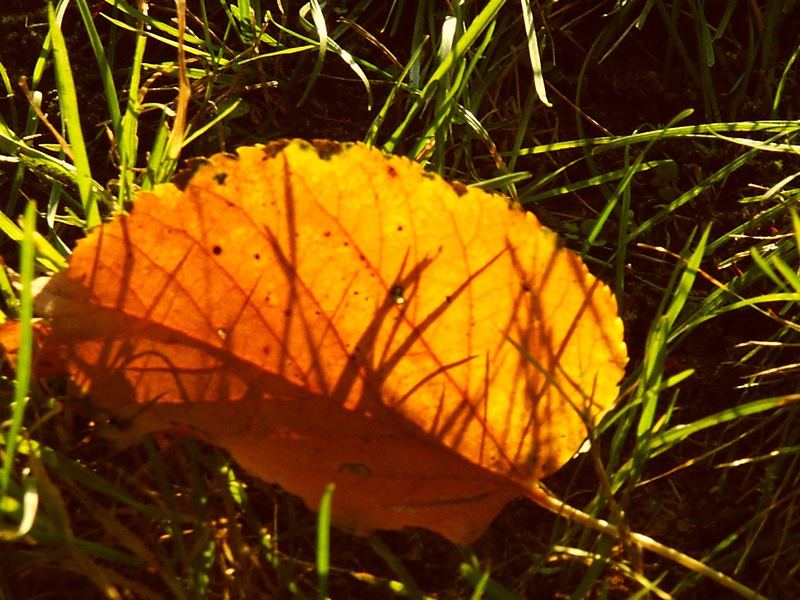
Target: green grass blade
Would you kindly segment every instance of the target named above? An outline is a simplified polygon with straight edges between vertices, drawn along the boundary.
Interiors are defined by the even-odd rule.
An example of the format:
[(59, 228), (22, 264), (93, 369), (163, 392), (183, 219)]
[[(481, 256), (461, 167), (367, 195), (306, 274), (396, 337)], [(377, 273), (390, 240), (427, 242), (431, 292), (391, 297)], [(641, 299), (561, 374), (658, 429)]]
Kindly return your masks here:
[(382, 148), (386, 152), (392, 152), (417, 114), (430, 99), (441, 81), (449, 73), (460, 66), (467, 52), (484, 30), (494, 23), (494, 18), (504, 4), (506, 0), (489, 0), (458, 40), (453, 50), (446, 55), (431, 75), (419, 95), (408, 109), (402, 122), (395, 130)]
[(330, 565), (330, 525), (332, 501), (335, 485), (331, 483), (327, 485), (320, 501), (317, 526), (317, 535), (316, 566), (318, 582), (318, 592), (320, 600), (325, 600), (328, 596), (328, 588)]
[[(103, 13), (102, 16), (107, 20), (114, 23), (120, 27), (132, 31), (136, 31), (140, 24), (144, 25), (146, 34), (173, 47), (178, 47), (178, 28), (170, 24), (173, 21), (162, 20), (138, 10), (124, 0), (106, 0), (104, 1), (134, 20), (137, 24), (136, 28), (132, 27), (121, 21), (116, 20)], [(202, 39), (187, 32), (185, 40), (187, 53), (196, 54), (205, 54), (204, 50), (198, 50), (195, 46), (203, 47), (204, 43)], [(152, 31), (160, 31), (166, 36), (158, 36)]]
[(188, 146), (191, 142), (203, 136), (213, 127), (218, 124), (223, 122), (225, 118), (236, 111), (242, 101), (241, 97), (231, 100), (227, 100), (220, 105), (218, 113), (215, 117), (192, 133), (186, 136), (182, 143), (184, 147)]
[(537, 96), (542, 103), (548, 107), (553, 107), (547, 97), (538, 42), (536, 34), (536, 30), (533, 18), (533, 11), (529, 0), (521, 0), (521, 6), (524, 25), (527, 39), (527, 43), (530, 63), (533, 71), (534, 88)]
[[(764, 120), (760, 121), (722, 122), (683, 126), (614, 137), (608, 136), (567, 141), (535, 146), (519, 150), (519, 155), (535, 155), (558, 151), (574, 149), (595, 148), (595, 152), (611, 150), (637, 143), (645, 143), (657, 138), (670, 139), (690, 138), (705, 139), (720, 139), (721, 132), (738, 133), (776, 133), (781, 136), (789, 138), (800, 132), (800, 121), (782, 120)], [(783, 145), (782, 151), (798, 150), (797, 145)], [(771, 148), (762, 144), (761, 149), (766, 151)], [(692, 111), (687, 111), (687, 116), (692, 114)], [(507, 156), (510, 152), (505, 152), (502, 156)], [(730, 140), (739, 140), (736, 138), (726, 138)]]
[(305, 101), (310, 93), (323, 67), (325, 56), (327, 52), (329, 39), (326, 22), (320, 5), (318, 0), (309, 0), (309, 2), (302, 7), (300, 13), (302, 19), (310, 12), (313, 23), (312, 29), (316, 32), (318, 39), (317, 57), (311, 72), (309, 76), (307, 85), (297, 105), (302, 105)]
[[(66, 259), (38, 232), (34, 232), (34, 244), (37, 250), (35, 259), (46, 271), (57, 271), (67, 267)], [(18, 242), (23, 242), (24, 238), (24, 232), (2, 212), (0, 212), (0, 230), (13, 241)]]
[(691, 255), (685, 262), (685, 267), (676, 288), (668, 309), (665, 314), (669, 329), (673, 328), (679, 315), (685, 306), (697, 276), (701, 261), (704, 256), (708, 239), (711, 229), (710, 223), (705, 228), (697, 245)]
[(11, 319), (19, 319), (19, 300), (13, 284), (9, 276), (9, 272), (5, 265), (0, 264), (0, 298), (2, 298), (4, 310), (0, 311), (0, 325)]
[(414, 53), (406, 64), (401, 72), (397, 77), (394, 84), (383, 105), (374, 119), (369, 128), (364, 140), (368, 145), (376, 145), (377, 139), (380, 128), (394, 105), (397, 94), (404, 87), (403, 82), (409, 75), (413, 67), (418, 64), (423, 51), (427, 43), (427, 39), (419, 44)]
[[(793, 289), (795, 293), (800, 294), (800, 278), (796, 272), (791, 266), (777, 255), (772, 255), (771, 260), (776, 268), (781, 274), (783, 277), (785, 282)], [(784, 285), (781, 287), (785, 287), (785, 283)]]
[(166, 115), (162, 114), (159, 123), (155, 129), (155, 134), (149, 154), (149, 158), (145, 177), (141, 185), (142, 189), (147, 190), (151, 189), (156, 185), (163, 182), (161, 171), (161, 166), (167, 159), (167, 143), (169, 135), (169, 127), (166, 121)]
[[(11, 126), (14, 130), (18, 130), (19, 124), (16, 104), (13, 99), (14, 97), (14, 88), (11, 82), (6, 68), (1, 61), (0, 63), (0, 81), (4, 90), (6, 99), (8, 100), (8, 109), (11, 121)], [(0, 121), (2, 121), (2, 116), (0, 113)]]
[(52, 36), (54, 63), (62, 121), (65, 125), (68, 142), (76, 170), (76, 180), (83, 209), (87, 230), (100, 223), (100, 215), (96, 197), (92, 189), (92, 176), (80, 121), (78, 101), (65, 41), (55, 14), (52, 4), (48, 4), (48, 17)]
[(147, 41), (147, 37), (144, 32), (144, 22), (140, 20), (136, 29), (135, 43), (128, 82), (128, 94), (125, 112), (122, 118), (118, 147), (120, 157), (119, 176), (120, 187), (119, 192), (119, 207), (126, 205), (133, 198), (136, 160), (139, 145), (138, 130), (140, 109), (140, 85), (143, 59)]
[(792, 72), (792, 68), (800, 53), (800, 45), (798, 45), (791, 55), (784, 68), (775, 91), (772, 107), (772, 115), (776, 116), (778, 112), (778, 109), (783, 99), (784, 91), (787, 82)]
[(783, 396), (773, 397), (753, 401), (721, 411), (687, 424), (677, 425), (651, 438), (651, 448), (660, 454), (675, 444), (687, 439), (690, 435), (721, 424), (750, 416), (756, 415), (795, 403), (800, 402), (800, 394), (792, 394)]
[(16, 377), (14, 387), (14, 402), (11, 420), (5, 434), (5, 448), (0, 476), (0, 499), (4, 498), (8, 489), (27, 402), (31, 379), (33, 348), (33, 297), (32, 284), (34, 277), (34, 259), (35, 255), (34, 236), (36, 225), (36, 206), (30, 202), (26, 207), (24, 218), (23, 238), (21, 242), (20, 271), (21, 286), (20, 303), (19, 347), (17, 351)]
[[(663, 296), (662, 305), (647, 338), (640, 380), (634, 400), (640, 407), (640, 413), (635, 432), (636, 444), (633, 453), (634, 473), (639, 475), (652, 454), (652, 440), (658, 408), (664, 402), (659, 402), (665, 389), (664, 380), (665, 361), (667, 356), (669, 337), (678, 316), (684, 307), (697, 275), (700, 262), (704, 254), (710, 230), (707, 226), (697, 245), (688, 257), (683, 260), (684, 265), (674, 271), (667, 293)], [(680, 256), (685, 256), (688, 251), (684, 251)]]
[(798, 251), (800, 254), (800, 216), (798, 216), (797, 211), (793, 209), (790, 211), (793, 230), (795, 244)]
[[(581, 252), (581, 256), (587, 256), (590, 246), (594, 243), (611, 214), (616, 206), (619, 199), (629, 188), (635, 174), (639, 172), (646, 156), (656, 142), (662, 138), (657, 137), (646, 144), (645, 148), (637, 156), (632, 165), (624, 169), (624, 174), (613, 192), (608, 199), (600, 214), (596, 219), (595, 224), (584, 242)], [(689, 111), (682, 111), (672, 119), (662, 131), (667, 131), (677, 123), (689, 116)], [(625, 160), (628, 161), (627, 152), (628, 148), (626, 148)]]
[(788, 292), (788, 289), (785, 284), (775, 272), (769, 263), (761, 254), (757, 248), (751, 247), (749, 251), (755, 265), (777, 286), (784, 292)]
[(697, 63), (700, 80), (700, 85), (703, 95), (706, 113), (716, 119), (720, 117), (719, 107), (712, 79), (711, 69), (716, 61), (711, 32), (705, 17), (703, 4), (699, 3), (692, 3), (692, 10), (695, 16), (694, 20), (696, 32), (699, 55)]
[(684, 193), (653, 215), (639, 224), (625, 239), (628, 244), (645, 232), (662, 222), (675, 211), (700, 195), (714, 184), (726, 178), (753, 159), (757, 152), (755, 149), (744, 153)]
[[(528, 204), (536, 202), (561, 195), (577, 192), (577, 191), (616, 181), (625, 178), (629, 181), (634, 175), (674, 162), (670, 160), (655, 160), (643, 162), (641, 164), (609, 171), (575, 182), (558, 186), (543, 192), (537, 193), (529, 196), (525, 196), (523, 203)], [(627, 185), (622, 187), (627, 190)]]
[(76, 0), (87, 35), (98, 65), (100, 78), (102, 83), (103, 91), (107, 102), (111, 124), (115, 137), (118, 137), (120, 132), (121, 116), (117, 94), (111, 66), (108, 61), (102, 42), (95, 25), (87, 0)]

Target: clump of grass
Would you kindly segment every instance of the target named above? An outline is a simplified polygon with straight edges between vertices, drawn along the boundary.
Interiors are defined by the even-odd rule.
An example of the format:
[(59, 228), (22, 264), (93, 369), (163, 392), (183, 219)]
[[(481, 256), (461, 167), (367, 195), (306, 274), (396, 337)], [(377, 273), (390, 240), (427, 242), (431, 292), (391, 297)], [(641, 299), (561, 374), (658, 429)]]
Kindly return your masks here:
[[(692, 573), (579, 525), (550, 520), (527, 505), (512, 506), (475, 548), (457, 549), (421, 532), (379, 535), (365, 542), (328, 530), (322, 506), (320, 523), (280, 491), (246, 479), (217, 451), (195, 443), (145, 441), (121, 451), (103, 439), (101, 416), (83, 414), (60, 379), (31, 378), (33, 278), (64, 268), (74, 241), (103, 217), (130, 206), (136, 192), (172, 178), (184, 158), (284, 136), (362, 138), (389, 151), (406, 153), (444, 175), (507, 194), (561, 233), (614, 286), (627, 324), (632, 361), (620, 404), (591, 435), (591, 448), (549, 482), (559, 496), (621, 529), (645, 532), (772, 597), (796, 588), (798, 447), (796, 362), (800, 240), (796, 58), (800, 50), (788, 30), (790, 3), (729, 3), (717, 13), (700, 2), (555, 3), (508, 5), (498, 0), (479, 5), (395, 2), (389, 9), (365, 2), (343, 9), (311, 2), (295, 14), (252, 1), (199, 0), (184, 15), (170, 6), (61, 0), (52, 10), (33, 15), (47, 33), (33, 67), (18, 73), (0, 62), (0, 149), (5, 263), (0, 276), (5, 319), (20, 319), (23, 333), (15, 368), (6, 365), (0, 409), (0, 590), (10, 597), (36, 597), (55, 584), (85, 598), (92, 588), (103, 597), (377, 597), (530, 597), (531, 593), (699, 595), (707, 584)], [(98, 106), (87, 102), (88, 95), (103, 94)]]

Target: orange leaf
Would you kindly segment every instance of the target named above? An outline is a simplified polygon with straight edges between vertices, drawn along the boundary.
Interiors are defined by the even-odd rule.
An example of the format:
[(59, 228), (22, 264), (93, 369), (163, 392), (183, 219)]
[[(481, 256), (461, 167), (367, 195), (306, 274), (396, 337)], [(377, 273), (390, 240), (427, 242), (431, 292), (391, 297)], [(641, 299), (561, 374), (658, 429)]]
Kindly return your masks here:
[[(65, 375), (67, 371), (66, 366), (62, 364), (56, 348), (47, 343), (42, 350), (38, 350), (48, 341), (49, 332), (49, 326), (39, 319), (35, 319), (32, 324), (35, 349), (33, 368), (34, 374), (38, 377), (52, 377)], [(17, 356), (20, 344), (20, 321), (8, 321), (0, 325), (0, 359), (7, 361), (12, 369), (17, 369)]]
[(586, 436), (586, 425), (612, 406), (627, 359), (614, 298), (573, 253), (558, 247), (556, 236), (530, 214), (508, 208), (506, 199), (427, 175), (416, 163), (357, 144), (285, 142), (239, 149), (238, 156), (216, 155), (200, 168), (183, 190), (168, 184), (137, 197), (134, 210), (95, 231), (75, 249), (69, 269), (55, 276), (38, 301), (52, 322), (52, 343), (60, 348), (75, 380), (102, 410), (128, 420), (136, 434), (181, 427), (225, 449), (251, 474), (284, 487), (315, 508), (328, 482), (336, 483), (332, 514), (334, 522), (359, 534), (377, 528), (426, 527), (462, 544), (477, 538), (508, 499), (525, 493), (569, 459)]

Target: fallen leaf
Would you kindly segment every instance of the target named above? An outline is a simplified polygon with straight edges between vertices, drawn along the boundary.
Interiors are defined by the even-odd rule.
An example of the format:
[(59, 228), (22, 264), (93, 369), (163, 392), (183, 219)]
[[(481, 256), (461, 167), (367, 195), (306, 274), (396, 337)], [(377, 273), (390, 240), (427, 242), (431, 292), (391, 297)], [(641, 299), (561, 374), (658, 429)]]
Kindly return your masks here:
[(52, 326), (49, 342), (59, 349), (74, 379), (99, 408), (124, 421), (135, 435), (178, 428), (225, 449), (252, 475), (281, 485), (315, 509), (327, 483), (336, 483), (332, 512), (333, 522), (356, 533), (415, 526), (431, 529), (460, 544), (476, 539), (508, 500), (525, 493), (568, 460), (586, 437), (586, 426), (613, 406), (627, 359), (622, 327), (611, 292), (531, 214), (509, 208), (507, 200), (427, 174), (416, 163), (357, 144), (285, 141), (211, 157), (182, 188), (169, 184), (138, 196), (133, 210), (100, 227), (77, 245), (68, 269), (55, 275), (37, 301)]
[[(34, 374), (38, 377), (52, 377), (68, 375), (67, 367), (62, 364), (58, 350), (47, 342), (50, 332), (48, 324), (40, 319), (33, 319), (32, 327), (34, 347), (39, 347), (34, 365)], [(7, 363), (11, 369), (17, 369), (17, 356), (21, 340), (20, 321), (10, 320), (0, 324), (0, 358)]]

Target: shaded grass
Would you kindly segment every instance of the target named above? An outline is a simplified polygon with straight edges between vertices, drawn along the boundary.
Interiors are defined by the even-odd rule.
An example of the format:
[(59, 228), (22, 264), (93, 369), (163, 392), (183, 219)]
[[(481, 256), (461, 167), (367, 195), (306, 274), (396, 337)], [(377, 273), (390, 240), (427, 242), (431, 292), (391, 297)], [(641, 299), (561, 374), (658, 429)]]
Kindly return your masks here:
[[(184, 158), (287, 135), (360, 138), (427, 163), (433, 171), (507, 194), (559, 232), (614, 286), (628, 327), (632, 361), (619, 406), (592, 434), (592, 450), (575, 460), (550, 482), (560, 497), (632, 530), (666, 534), (665, 542), (774, 596), (796, 584), (798, 447), (796, 363), (799, 248), (796, 77), (792, 69), (800, 47), (787, 46), (782, 3), (751, 4), (707, 15), (699, 2), (636, 1), (609, 5), (604, 18), (592, 2), (520, 7), (497, 1), (445, 11), (439, 4), (398, 2), (388, 13), (365, 1), (341, 12), (311, 2), (301, 14), (284, 14), (265, 3), (199, 1), (190, 5), (183, 45), (192, 93), (185, 125), (176, 125), (179, 31), (173, 9), (153, 6), (147, 15), (126, 1), (94, 5), (78, 0), (72, 23), (64, 26), (67, 1), (56, 6), (28, 81), (31, 104), (4, 98), (0, 116), (5, 236), (5, 313), (29, 326), (33, 264), (40, 275), (63, 267), (73, 241), (100, 218), (127, 206), (136, 192), (172, 178), (176, 143)], [(356, 540), (318, 523), (283, 492), (243, 478), (221, 453), (188, 441), (159, 447), (152, 439), (120, 451), (102, 439), (103, 419), (83, 413), (59, 381), (29, 380), (32, 339), (26, 336), (4, 386), (2, 500), (3, 549), (0, 588), (9, 597), (37, 597), (53, 579), (82, 584), (99, 597), (282, 597), (527, 597), (535, 590), (568, 595), (702, 594), (707, 585), (678, 566), (648, 557), (642, 571), (630, 550), (580, 525), (553, 521), (528, 507), (511, 507), (476, 548), (457, 549), (419, 531)], [(656, 123), (615, 121), (615, 85), (650, 69), (669, 85), (690, 80), (684, 104), (664, 107)], [(106, 109), (102, 118), (88, 120), (75, 69), (95, 70)], [(592, 72), (645, 43), (640, 31), (664, 37), (660, 53), (617, 63), (606, 86)], [(700, 505), (709, 493), (719, 502), (747, 500), (741, 518), (714, 526)], [(38, 232), (30, 210), (19, 227), (18, 208), (28, 196), (37, 198)], [(711, 338), (711, 357), (692, 350), (698, 336)], [(552, 111), (541, 106), (541, 85), (549, 85)], [(2, 65), (3, 86), (12, 93), (16, 81)], [(91, 49), (90, 61), (74, 50), (80, 39)], [(680, 515), (668, 509), (682, 495), (688, 499)], [(634, 120), (641, 109), (634, 97), (626, 107)], [(43, 106), (52, 89), (58, 89), (57, 105)], [(96, 156), (109, 156), (108, 165), (91, 164)], [(597, 137), (598, 125), (618, 135)], [(719, 398), (697, 393), (718, 388)], [(47, 132), (45, 119), (64, 141)]]

